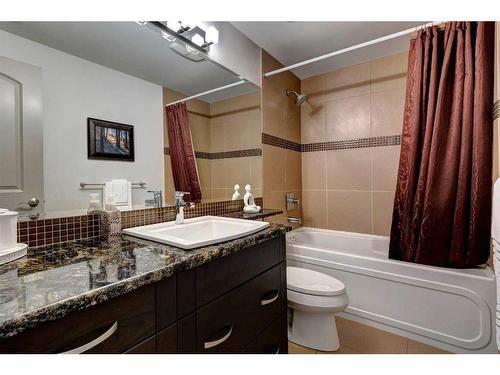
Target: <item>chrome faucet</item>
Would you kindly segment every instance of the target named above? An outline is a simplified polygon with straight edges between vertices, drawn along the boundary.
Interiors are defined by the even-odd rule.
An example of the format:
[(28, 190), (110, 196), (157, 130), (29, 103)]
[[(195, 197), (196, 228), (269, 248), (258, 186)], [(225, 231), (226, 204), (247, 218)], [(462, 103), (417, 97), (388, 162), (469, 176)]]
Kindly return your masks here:
[(148, 190), (148, 193), (152, 193), (153, 195), (153, 200), (152, 200), (154, 208), (161, 208), (163, 199), (162, 198), (162, 191), (160, 190)]
[(191, 193), (187, 192), (175, 191), (175, 198), (176, 216), (175, 223), (178, 224), (183, 224), (184, 222), (184, 208), (187, 207), (193, 207), (196, 205), (192, 202), (188, 202), (184, 201), (184, 195), (188, 195)]

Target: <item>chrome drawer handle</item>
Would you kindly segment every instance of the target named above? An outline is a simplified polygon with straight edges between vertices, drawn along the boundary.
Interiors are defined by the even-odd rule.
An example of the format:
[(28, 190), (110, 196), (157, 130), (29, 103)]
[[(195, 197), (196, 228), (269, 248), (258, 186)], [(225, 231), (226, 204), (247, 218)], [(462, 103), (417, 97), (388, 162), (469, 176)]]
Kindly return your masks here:
[(262, 299), (261, 301), (261, 305), (264, 306), (272, 303), (278, 299), (279, 295), (279, 294), (278, 290), (273, 291), (277, 294), (271, 298), (267, 299)]
[(229, 330), (224, 336), (217, 340), (204, 342), (204, 349), (209, 349), (219, 345), (226, 341), (231, 335), (232, 333), (233, 325), (229, 326)]
[(93, 340), (85, 344), (78, 347), (61, 353), (62, 354), (80, 354), (85, 352), (95, 347), (106, 340), (116, 332), (118, 328), (118, 323), (116, 320), (113, 325), (101, 335)]

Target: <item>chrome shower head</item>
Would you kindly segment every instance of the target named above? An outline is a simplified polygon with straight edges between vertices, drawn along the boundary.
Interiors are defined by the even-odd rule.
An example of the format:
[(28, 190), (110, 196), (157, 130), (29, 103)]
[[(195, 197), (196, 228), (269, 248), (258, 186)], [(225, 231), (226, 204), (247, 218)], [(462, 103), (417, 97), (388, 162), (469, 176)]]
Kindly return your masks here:
[(304, 94), (300, 94), (292, 90), (286, 90), (286, 95), (288, 96), (292, 95), (292, 94), (296, 96), (295, 103), (298, 106), (300, 106), (304, 104), (308, 99), (308, 95)]

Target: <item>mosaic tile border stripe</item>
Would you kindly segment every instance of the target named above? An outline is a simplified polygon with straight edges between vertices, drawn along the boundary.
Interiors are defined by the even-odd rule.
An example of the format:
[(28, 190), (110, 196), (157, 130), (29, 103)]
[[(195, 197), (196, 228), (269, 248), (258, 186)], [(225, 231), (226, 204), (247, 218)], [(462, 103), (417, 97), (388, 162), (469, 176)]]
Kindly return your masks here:
[(274, 146), (299, 152), (310, 152), (323, 151), (336, 150), (351, 149), (371, 147), (376, 147), (397, 145), (401, 145), (401, 135), (397, 135), (373, 137), (324, 142), (301, 144), (264, 133), (262, 133), (262, 142), (265, 144)]
[[(209, 153), (207, 152), (195, 151), (195, 158), (212, 160), (219, 159), (236, 158), (243, 157), (262, 156), (262, 149), (258, 148), (253, 149), (249, 149), (221, 152)], [(170, 155), (170, 151), (169, 147), (164, 147), (164, 155)]]
[(301, 152), (301, 144), (291, 141), (278, 137), (266, 133), (262, 133), (262, 143), (265, 144), (278, 147), (295, 151), (300, 152)]
[(74, 240), (78, 240), (97, 237), (100, 236), (101, 224), (99, 215), (83, 215), (63, 218), (45, 219), (19, 222), (17, 225), (17, 234), (18, 242), (25, 243), (30, 247), (49, 245)]
[(327, 142), (303, 144), (300, 151), (304, 152), (327, 151), (333, 150), (356, 149), (360, 148), (375, 147), (399, 145), (401, 144), (401, 135), (394, 135), (390, 136), (384, 136), (364, 138), (343, 140)]
[(494, 103), (493, 108), (493, 120), (500, 118), (500, 100), (498, 100)]

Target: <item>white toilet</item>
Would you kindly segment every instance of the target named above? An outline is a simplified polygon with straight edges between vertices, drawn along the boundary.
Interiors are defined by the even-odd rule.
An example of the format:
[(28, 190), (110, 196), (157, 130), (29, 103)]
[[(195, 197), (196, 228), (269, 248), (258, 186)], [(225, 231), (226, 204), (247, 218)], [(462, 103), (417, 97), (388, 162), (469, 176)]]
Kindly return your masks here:
[(289, 340), (300, 345), (322, 351), (336, 351), (340, 348), (334, 313), (344, 311), (348, 304), (348, 299), (345, 289), (345, 285), (340, 281), (328, 275), (308, 269), (288, 266), (287, 271), (287, 293), (288, 305), (293, 311), (289, 333)]

